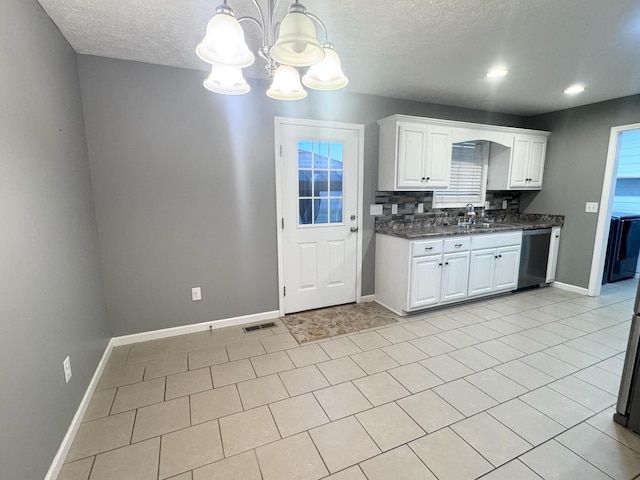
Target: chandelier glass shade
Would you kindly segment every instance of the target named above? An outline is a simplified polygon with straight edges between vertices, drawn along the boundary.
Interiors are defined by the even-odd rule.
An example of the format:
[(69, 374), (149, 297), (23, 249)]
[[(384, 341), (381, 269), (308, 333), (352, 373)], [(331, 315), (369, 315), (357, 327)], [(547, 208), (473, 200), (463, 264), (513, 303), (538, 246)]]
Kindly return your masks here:
[(211, 64), (232, 67), (247, 67), (254, 63), (255, 58), (246, 44), (244, 36), (244, 32), (238, 21), (232, 15), (222, 12), (216, 14), (208, 23), (206, 36), (202, 42), (197, 46), (196, 51), (197, 55), (206, 62)]
[(204, 81), (204, 87), (209, 90), (217, 93), (229, 95), (239, 95), (247, 93), (250, 91), (250, 87), (245, 80), (243, 76), (240, 68), (220, 65), (212, 65), (212, 71), (208, 78)]
[(296, 100), (304, 98), (307, 96), (307, 92), (303, 88), (298, 71), (294, 67), (286, 65), (281, 65), (276, 71), (274, 75), (273, 80), (270, 87), (266, 93), (269, 97), (279, 100)]
[[(196, 54), (203, 60), (212, 65), (211, 73), (204, 83), (205, 88), (217, 93), (232, 95), (248, 93), (250, 89), (240, 70), (253, 64), (255, 57), (246, 43), (241, 22), (253, 23), (261, 30), (263, 41), (258, 53), (266, 62), (266, 68), (272, 83), (266, 94), (273, 99), (292, 100), (304, 98), (307, 94), (300, 81), (300, 75), (296, 68), (309, 67), (301, 82), (307, 87), (319, 90), (333, 90), (342, 88), (349, 83), (342, 70), (339, 56), (327, 39), (326, 28), (320, 19), (307, 11), (297, 0), (290, 6), (288, 12), (281, 22), (275, 22), (274, 14), (281, 0), (268, 0), (268, 9), (265, 16), (257, 0), (252, 0), (259, 18), (249, 17), (236, 18), (233, 11), (227, 4), (227, 0), (218, 6), (215, 14), (208, 23), (205, 37), (196, 48)], [(318, 38), (316, 26), (322, 31), (322, 40)]]
[(334, 49), (330, 45), (324, 46), (325, 55), (324, 59), (320, 62), (310, 66), (306, 73), (302, 79), (302, 83), (307, 87), (319, 90), (333, 90), (342, 88), (348, 84), (348, 80), (342, 71), (340, 59)]

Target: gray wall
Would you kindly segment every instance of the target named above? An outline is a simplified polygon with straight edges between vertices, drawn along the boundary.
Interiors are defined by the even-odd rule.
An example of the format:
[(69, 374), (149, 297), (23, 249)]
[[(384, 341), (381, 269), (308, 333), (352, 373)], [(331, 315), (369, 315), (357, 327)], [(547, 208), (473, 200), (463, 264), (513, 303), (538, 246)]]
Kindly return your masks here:
[(520, 201), (526, 213), (549, 213), (566, 215), (560, 246), (556, 279), (561, 282), (587, 288), (589, 279), (598, 215), (585, 213), (585, 202), (590, 201), (600, 202), (611, 127), (640, 122), (640, 95), (629, 97), (530, 118), (530, 127), (553, 131), (548, 141), (543, 190), (536, 194), (523, 194)]
[[(279, 102), (264, 96), (265, 82), (252, 83), (252, 94), (238, 97), (217, 96), (201, 87), (206, 73), (104, 58), (80, 56), (78, 60), (94, 188), (109, 318), (115, 335), (120, 335), (275, 310), (278, 308), (275, 194), (274, 115), (365, 124), (364, 204), (373, 204), (377, 182), (378, 128), (374, 121), (394, 113), (402, 113), (475, 122), (522, 126), (523, 118), (342, 92), (311, 92), (307, 99), (296, 102)], [(374, 293), (373, 219), (366, 208), (364, 222), (363, 295)], [(202, 286), (203, 301), (191, 302), (190, 287)]]
[[(2, 0), (0, 7), (0, 145), (0, 477), (14, 480), (36, 480), (44, 477), (69, 426), (109, 338), (101, 277), (97, 235), (75, 54), (35, 0)], [(68, 354), (71, 360), (73, 375), (69, 384), (65, 384), (62, 363)]]

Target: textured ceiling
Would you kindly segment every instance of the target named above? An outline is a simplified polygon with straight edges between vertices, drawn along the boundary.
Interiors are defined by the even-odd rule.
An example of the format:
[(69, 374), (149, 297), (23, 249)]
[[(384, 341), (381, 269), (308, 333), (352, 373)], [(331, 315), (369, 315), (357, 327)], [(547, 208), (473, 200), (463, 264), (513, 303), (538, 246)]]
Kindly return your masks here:
[[(525, 115), (542, 113), (640, 93), (640, 0), (385, 0), (307, 0), (302, 3), (326, 24), (330, 39), (341, 56), (344, 71), (350, 79), (348, 91), (405, 99)], [(194, 47), (202, 40), (208, 20), (221, 0), (38, 0), (77, 53), (203, 70), (209, 67), (194, 54)], [(257, 14), (251, 0), (228, 0), (237, 17)], [(255, 53), (262, 38), (256, 26), (245, 22), (247, 42)], [(486, 70), (496, 64), (506, 65), (511, 70), (507, 78), (490, 80), (485, 77)], [(255, 65), (245, 70), (246, 77), (266, 78), (263, 61), (257, 56)], [(584, 82), (588, 89), (582, 94), (570, 98), (562, 91), (573, 82)], [(290, 0), (285, 0), (279, 5), (277, 19), (282, 18)], [(265, 11), (267, 0), (257, 0)]]

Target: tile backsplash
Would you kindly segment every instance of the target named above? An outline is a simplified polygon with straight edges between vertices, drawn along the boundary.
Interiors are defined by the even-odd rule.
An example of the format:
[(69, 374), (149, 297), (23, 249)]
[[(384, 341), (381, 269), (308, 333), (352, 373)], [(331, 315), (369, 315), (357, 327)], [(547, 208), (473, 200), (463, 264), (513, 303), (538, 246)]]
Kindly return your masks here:
[[(383, 214), (380, 216), (376, 216), (376, 220), (398, 220), (419, 218), (426, 217), (445, 217), (449, 216), (453, 217), (464, 216), (464, 208), (451, 208), (447, 209), (439, 208), (436, 209), (432, 208), (432, 202), (433, 196), (432, 192), (395, 192), (377, 191), (376, 196), (375, 203), (383, 205)], [(508, 191), (510, 192), (486, 192), (485, 205), (488, 202), (488, 209), (483, 205), (474, 205), (476, 214), (481, 215), (486, 211), (501, 210), (518, 213), (519, 212), (520, 202), (520, 192)], [(424, 205), (424, 213), (417, 213), (417, 206), (420, 202)], [(398, 205), (398, 214), (392, 214), (392, 205)], [(507, 208), (503, 210), (503, 201), (507, 200)]]

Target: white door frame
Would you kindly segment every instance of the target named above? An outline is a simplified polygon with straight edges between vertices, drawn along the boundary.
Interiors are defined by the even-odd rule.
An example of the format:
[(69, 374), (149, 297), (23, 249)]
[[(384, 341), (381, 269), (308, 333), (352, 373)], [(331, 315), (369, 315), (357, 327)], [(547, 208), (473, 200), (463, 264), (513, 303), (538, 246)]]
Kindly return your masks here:
[(364, 125), (358, 124), (302, 119), (276, 116), (274, 120), (275, 124), (275, 143), (276, 203), (276, 217), (278, 267), (279, 315), (284, 317), (285, 311), (284, 284), (284, 244), (282, 224), (283, 212), (282, 200), (283, 190), (282, 184), (281, 139), (281, 127), (285, 125), (304, 126), (322, 128), (335, 128), (358, 131), (357, 169), (358, 173), (357, 184), (357, 220), (358, 236), (356, 246), (356, 302), (361, 303), (362, 275), (363, 243), (363, 185), (364, 157)]
[(624, 131), (640, 129), (640, 123), (632, 124), (613, 127), (611, 128), (605, 172), (603, 182), (602, 193), (600, 201), (600, 211), (598, 219), (593, 252), (588, 290), (587, 296), (599, 296), (601, 291), (601, 284), (604, 271), (604, 267), (610, 224), (610, 220), (617, 176), (619, 136)]

